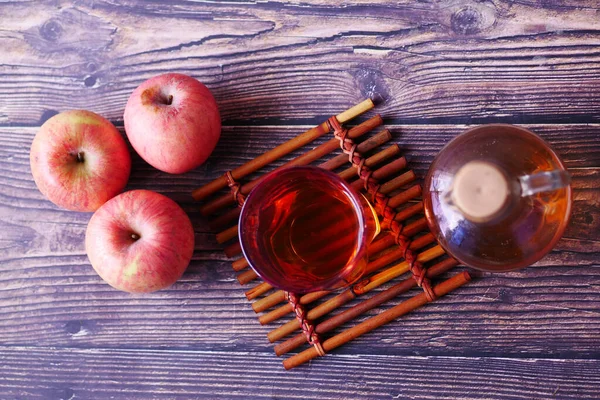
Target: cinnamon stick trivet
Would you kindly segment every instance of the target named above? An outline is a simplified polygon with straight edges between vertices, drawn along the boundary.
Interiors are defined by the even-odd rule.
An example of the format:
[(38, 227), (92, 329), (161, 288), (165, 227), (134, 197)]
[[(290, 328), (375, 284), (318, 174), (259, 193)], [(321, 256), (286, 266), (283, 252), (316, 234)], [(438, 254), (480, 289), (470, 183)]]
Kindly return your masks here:
[[(322, 342), (321, 344), (325, 352), (329, 352), (334, 349), (381, 326), (422, 306), (430, 301), (425, 293), (423, 292), (377, 315), (372, 317), (349, 329)], [(444, 281), (432, 288), (437, 298), (441, 297), (462, 286), (470, 281), (471, 277), (466, 271)], [(293, 368), (316, 358), (320, 354), (312, 347), (304, 351), (287, 359), (283, 363), (286, 370)]]
[[(349, 159), (357, 169), (357, 173), (364, 181), (365, 190), (371, 195), (378, 213), (383, 217), (382, 226), (388, 228), (396, 235), (395, 240), (403, 253), (409, 268), (418, 286), (422, 287), (427, 301), (434, 301), (437, 297), (423, 268), (422, 262), (410, 247), (411, 239), (407, 236), (403, 226), (399, 222), (395, 221), (396, 215), (394, 198), (390, 198), (379, 191), (381, 186), (371, 170), (365, 166), (365, 160), (363, 156), (355, 151), (357, 146), (347, 135), (348, 131), (342, 128), (336, 118), (332, 117), (329, 121), (335, 136), (339, 140), (343, 152), (349, 155)], [(318, 335), (314, 331), (314, 325), (311, 324), (309, 342), (315, 345), (317, 355), (324, 355), (327, 350), (323, 346)], [(267, 335), (272, 342), (278, 336), (283, 336), (295, 327), (292, 321)], [(304, 315), (304, 310), (302, 316), (297, 319), (308, 337), (308, 331), (305, 325), (309, 317)]]
[[(366, 159), (361, 155), (383, 144), (377, 135), (363, 141), (361, 149), (353, 141), (361, 131), (344, 129), (339, 118), (332, 117), (326, 122), (328, 132), (334, 131), (334, 138), (295, 158), (282, 166), (303, 165), (313, 162), (335, 150), (339, 143), (343, 153), (318, 165), (323, 168), (334, 170), (349, 162), (353, 165), (338, 173), (344, 180), (351, 181), (356, 174), (359, 178), (350, 184), (358, 190), (364, 190), (371, 199), (382, 219), (383, 228), (392, 230), (381, 233), (379, 237), (368, 249), (370, 260), (364, 280), (323, 302), (316, 303), (331, 292), (324, 291), (316, 292), (300, 296), (277, 291), (254, 303), (252, 308), (270, 310), (258, 319), (263, 323), (271, 322), (289, 314), (291, 309), (298, 318), (273, 330), (269, 335), (270, 339), (277, 340), (296, 330), (301, 324), (303, 332), (276, 346), (276, 354), (283, 354), (308, 341), (313, 347), (286, 361), (286, 369), (305, 359), (324, 354), (337, 346), (341, 333), (323, 342), (321, 335), (406, 291), (415, 286), (422, 286), (424, 292), (413, 298), (424, 297), (426, 303), (441, 295), (437, 290), (446, 283), (433, 287), (429, 285), (429, 279), (453, 267), (457, 262), (449, 258), (425, 270), (421, 263), (436, 258), (444, 254), (440, 246), (435, 246), (416, 255), (416, 250), (426, 247), (435, 241), (431, 233), (419, 234), (421, 230), (426, 229), (426, 221), (421, 218), (405, 226), (400, 223), (423, 212), (422, 202), (408, 203), (420, 194), (421, 186), (403, 187), (415, 179), (412, 171), (393, 177), (406, 166), (406, 160), (398, 159), (391, 162), (386, 161), (398, 153), (399, 148), (395, 146), (389, 147)], [(239, 169), (253, 164), (254, 160), (212, 182), (213, 188), (203, 189), (215, 193), (214, 185), (230, 186), (234, 195), (223, 196), (212, 201), (212, 207), (216, 210), (235, 201), (241, 204), (247, 192), (237, 180), (269, 163), (255, 165), (255, 169), (243, 175)], [(378, 294), (369, 297), (343, 312), (315, 325), (310, 320), (325, 316), (360, 295), (365, 295), (375, 288), (405, 272), (411, 272), (411, 277)], [(218, 240), (222, 242), (233, 239), (238, 233), (233, 221), (240, 216), (238, 207), (227, 210), (209, 223), (220, 232)], [(242, 257), (232, 262), (235, 271), (242, 271), (238, 276), (242, 284), (258, 279), (252, 270), (243, 271), (248, 265), (247, 260)], [(246, 292), (248, 298), (255, 298), (272, 290), (271, 286), (263, 282)], [(229, 257), (241, 252), (238, 241), (225, 249)], [(378, 115), (366, 122), (375, 126), (382, 123)], [(262, 176), (244, 186), (248, 191), (261, 180)], [(314, 135), (324, 124), (299, 136)], [(292, 139), (272, 151), (288, 147), (295, 140)], [(279, 151), (275, 153), (274, 160), (288, 153)], [(385, 142), (391, 138), (390, 131), (385, 132)], [(389, 267), (383, 268), (403, 258), (405, 260)], [(286, 299), (289, 303), (272, 309)], [(386, 162), (372, 172), (371, 167)], [(335, 248), (337, 241), (333, 242), (330, 250)], [(378, 183), (390, 177), (387, 183)], [(342, 333), (353, 332), (356, 327)], [(330, 235), (321, 231), (325, 238)], [(325, 133), (319, 133), (315, 138)]]
[[(325, 122), (286, 142), (231, 171), (232, 178), (238, 180), (291, 152), (299, 148), (325, 134), (330, 132), (330, 126)], [(371, 99), (367, 99), (362, 102), (341, 113), (337, 117), (340, 123), (345, 123), (359, 116), (372, 109), (375, 106)], [(221, 176), (208, 184), (194, 191), (192, 195), (195, 200), (201, 200), (209, 196), (219, 190), (227, 186), (227, 180), (225, 176)]]

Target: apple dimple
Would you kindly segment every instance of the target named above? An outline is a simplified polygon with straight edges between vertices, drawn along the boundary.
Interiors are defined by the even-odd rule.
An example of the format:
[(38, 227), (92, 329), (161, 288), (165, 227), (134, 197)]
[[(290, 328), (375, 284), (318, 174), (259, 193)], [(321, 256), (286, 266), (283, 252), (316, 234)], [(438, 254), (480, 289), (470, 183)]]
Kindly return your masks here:
[(144, 90), (141, 94), (141, 100), (142, 104), (147, 105), (164, 105), (168, 106), (172, 105), (173, 101), (173, 95), (167, 92), (169, 90), (162, 90), (156, 87), (151, 87)]
[(77, 163), (84, 163), (85, 159), (85, 153), (83, 151), (79, 151), (74, 155)]

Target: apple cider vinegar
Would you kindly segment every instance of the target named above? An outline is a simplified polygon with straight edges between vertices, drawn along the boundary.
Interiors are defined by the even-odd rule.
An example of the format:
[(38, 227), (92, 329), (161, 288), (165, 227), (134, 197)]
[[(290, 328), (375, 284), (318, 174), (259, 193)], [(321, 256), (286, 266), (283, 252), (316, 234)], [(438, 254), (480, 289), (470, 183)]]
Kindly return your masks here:
[[(375, 221), (370, 208), (368, 218), (364, 217), (361, 195), (357, 194), (335, 175), (312, 166), (282, 170), (269, 177), (272, 185), (265, 179), (268, 189), (268, 195), (262, 196), (260, 202), (253, 201), (252, 197), (261, 193), (252, 191), (246, 200), (242, 214), (243, 221), (240, 225), (240, 236), (243, 250), (252, 266), (254, 262), (260, 276), (265, 274), (260, 267), (266, 263), (270, 266), (266, 279), (282, 282), (284, 286), (293, 287), (295, 292), (309, 292), (321, 283), (331, 281), (343, 276), (341, 286), (349, 284), (361, 275), (367, 262), (364, 250), (365, 230), (371, 230)], [(254, 231), (257, 235), (248, 235)], [(281, 180), (276, 176), (282, 174)]]

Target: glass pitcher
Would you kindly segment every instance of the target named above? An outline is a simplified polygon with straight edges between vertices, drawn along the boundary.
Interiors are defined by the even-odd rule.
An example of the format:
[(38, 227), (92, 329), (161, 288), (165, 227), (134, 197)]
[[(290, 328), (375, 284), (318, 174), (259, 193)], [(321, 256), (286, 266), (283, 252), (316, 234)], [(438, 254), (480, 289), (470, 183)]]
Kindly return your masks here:
[(431, 165), (424, 183), (424, 207), (429, 226), (443, 248), (451, 255), (464, 264), (484, 271), (506, 271), (525, 267), (539, 260), (553, 248), (562, 235), (570, 218), (572, 198), (570, 175), (557, 155), (540, 137), (521, 127), (503, 124), (492, 124), (473, 128), (455, 138), (442, 149)]

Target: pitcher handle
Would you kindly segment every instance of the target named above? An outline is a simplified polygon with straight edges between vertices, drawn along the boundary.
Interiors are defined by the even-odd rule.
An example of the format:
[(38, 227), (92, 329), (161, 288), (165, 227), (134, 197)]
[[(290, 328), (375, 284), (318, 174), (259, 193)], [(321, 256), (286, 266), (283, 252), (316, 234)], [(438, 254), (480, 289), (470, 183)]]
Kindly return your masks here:
[(519, 180), (521, 188), (521, 197), (530, 196), (537, 193), (553, 191), (568, 186), (571, 182), (571, 175), (567, 170), (560, 170), (547, 171), (519, 177)]

